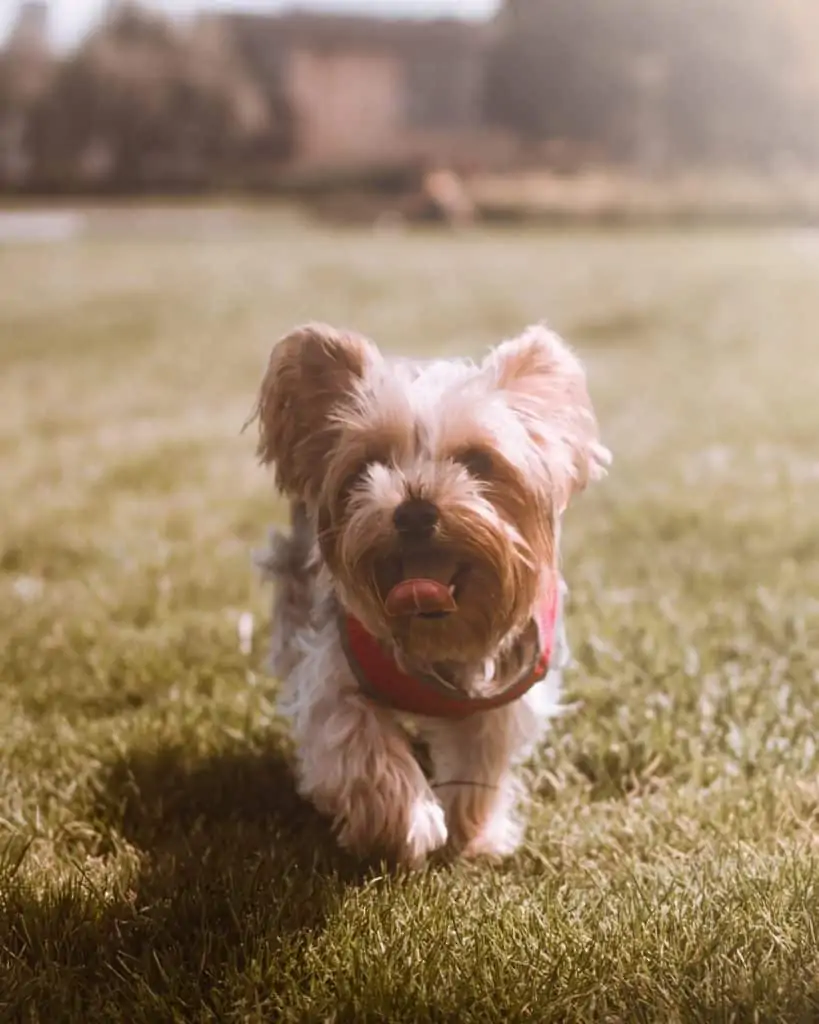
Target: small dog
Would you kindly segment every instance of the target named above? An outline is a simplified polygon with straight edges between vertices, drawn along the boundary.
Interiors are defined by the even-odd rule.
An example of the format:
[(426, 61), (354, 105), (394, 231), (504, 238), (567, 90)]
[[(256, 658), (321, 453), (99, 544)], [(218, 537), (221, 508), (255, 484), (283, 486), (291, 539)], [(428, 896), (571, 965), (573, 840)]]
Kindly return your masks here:
[[(480, 365), (467, 361), (387, 361), (370, 340), (313, 323), (295, 330), (274, 346), (257, 403), (260, 461), (275, 465), (277, 487), (291, 499), (292, 533), (275, 536), (263, 566), (277, 585), (273, 617), (272, 671), (282, 682), (282, 708), (292, 721), (299, 792), (333, 821), (339, 845), (357, 854), (381, 854), (412, 867), (446, 844), (464, 856), (506, 856), (516, 849), (524, 832), (517, 811), (521, 792), (512, 769), (529, 755), (558, 707), (560, 676), (566, 661), (561, 609), (563, 588), (558, 565), (560, 520), (573, 494), (604, 473), (611, 454), (601, 445), (581, 363), (561, 339), (541, 325), (497, 346)], [(429, 750), (431, 781), (414, 755), (409, 725)]]

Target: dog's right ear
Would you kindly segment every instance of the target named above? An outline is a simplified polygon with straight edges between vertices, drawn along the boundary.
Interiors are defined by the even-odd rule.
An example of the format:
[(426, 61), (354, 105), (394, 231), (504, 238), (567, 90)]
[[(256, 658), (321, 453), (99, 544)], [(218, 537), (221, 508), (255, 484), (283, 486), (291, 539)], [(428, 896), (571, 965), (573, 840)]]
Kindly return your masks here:
[(258, 456), (264, 465), (275, 464), (277, 487), (290, 496), (309, 501), (315, 498), (323, 479), (327, 456), (334, 446), (341, 429), (338, 413), (346, 400), (354, 400), (362, 382), (380, 359), (379, 351), (368, 340), (356, 334), (338, 331), (324, 324), (308, 324), (295, 330), (280, 340), (274, 347), (262, 382), (254, 416), (259, 422)]

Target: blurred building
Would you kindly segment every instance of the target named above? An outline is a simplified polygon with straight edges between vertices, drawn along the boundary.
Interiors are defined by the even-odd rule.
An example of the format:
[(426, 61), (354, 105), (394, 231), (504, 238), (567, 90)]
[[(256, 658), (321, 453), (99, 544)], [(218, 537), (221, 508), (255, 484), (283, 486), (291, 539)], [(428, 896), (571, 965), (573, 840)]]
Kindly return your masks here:
[(484, 163), (490, 156), (503, 154), (503, 140), (483, 124), (483, 96), (487, 49), (491, 36), (491, 26), (453, 20), (417, 21), (299, 13), (277, 16), (239, 14), (208, 15), (210, 21), (217, 20), (259, 80), (288, 99), (293, 121), (292, 165), (299, 170), (399, 164), (414, 161), (429, 163)]

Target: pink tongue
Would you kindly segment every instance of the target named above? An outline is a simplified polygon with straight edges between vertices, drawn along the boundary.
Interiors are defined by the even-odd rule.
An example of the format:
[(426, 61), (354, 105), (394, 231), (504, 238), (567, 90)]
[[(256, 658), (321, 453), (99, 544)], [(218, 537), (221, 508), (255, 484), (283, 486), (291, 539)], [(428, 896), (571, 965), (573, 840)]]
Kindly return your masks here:
[(453, 612), (458, 608), (448, 587), (443, 583), (430, 579), (409, 579), (401, 582), (391, 589), (386, 598), (385, 605), (388, 614), (392, 616), (407, 616), (420, 613)]

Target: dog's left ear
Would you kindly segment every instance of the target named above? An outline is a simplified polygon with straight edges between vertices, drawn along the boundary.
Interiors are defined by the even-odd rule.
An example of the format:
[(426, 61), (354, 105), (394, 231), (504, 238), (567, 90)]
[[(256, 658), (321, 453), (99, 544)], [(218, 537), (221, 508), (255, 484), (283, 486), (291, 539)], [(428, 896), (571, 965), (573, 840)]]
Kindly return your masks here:
[(580, 361), (564, 341), (544, 325), (529, 327), (519, 338), (503, 342), (488, 355), (483, 366), (494, 388), (503, 392), (509, 405), (524, 423), (535, 445), (543, 453), (555, 492), (557, 511), (562, 513), (574, 492), (582, 490), (590, 480), (602, 477), (611, 461), (611, 453), (599, 443), (598, 426), (587, 388), (585, 371)]

